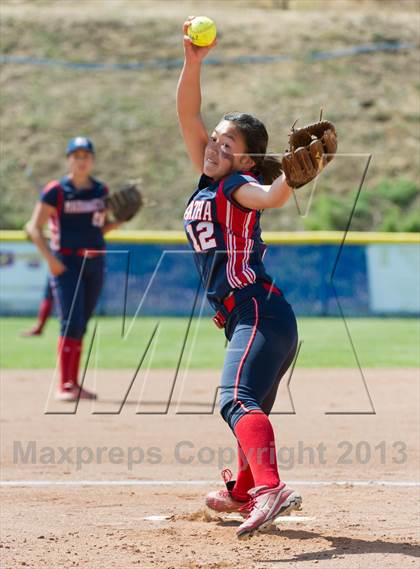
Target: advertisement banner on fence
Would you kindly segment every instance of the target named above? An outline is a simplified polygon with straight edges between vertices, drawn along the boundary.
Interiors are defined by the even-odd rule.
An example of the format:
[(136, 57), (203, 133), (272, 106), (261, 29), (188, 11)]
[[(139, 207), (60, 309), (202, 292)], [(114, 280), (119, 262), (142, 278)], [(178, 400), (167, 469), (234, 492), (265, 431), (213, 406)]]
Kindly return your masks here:
[(4, 315), (23, 315), (37, 312), (43, 289), (45, 286), (48, 273), (46, 264), (43, 260), (33, 244), (20, 242), (16, 243), (11, 242), (1, 243), (0, 256), (0, 289), (1, 293), (0, 297), (1, 313)]
[(370, 311), (374, 314), (418, 314), (420, 310), (420, 247), (415, 244), (368, 244), (367, 249), (367, 257)]

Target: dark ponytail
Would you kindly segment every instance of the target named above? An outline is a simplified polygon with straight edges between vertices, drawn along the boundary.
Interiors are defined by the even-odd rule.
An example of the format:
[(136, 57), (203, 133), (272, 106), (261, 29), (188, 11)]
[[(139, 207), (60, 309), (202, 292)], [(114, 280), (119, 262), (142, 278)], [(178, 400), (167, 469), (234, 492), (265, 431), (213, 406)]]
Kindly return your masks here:
[(265, 184), (270, 184), (282, 174), (281, 162), (274, 156), (266, 154), (268, 142), (268, 133), (263, 123), (258, 119), (252, 115), (236, 112), (232, 112), (224, 115), (223, 119), (234, 123), (236, 128), (240, 131), (245, 141), (247, 151), (253, 158), (255, 165), (251, 170), (257, 175), (261, 175)]
[(279, 159), (272, 155), (265, 155), (259, 168), (259, 171), (263, 178), (265, 184), (270, 184), (279, 177), (282, 173), (282, 165)]

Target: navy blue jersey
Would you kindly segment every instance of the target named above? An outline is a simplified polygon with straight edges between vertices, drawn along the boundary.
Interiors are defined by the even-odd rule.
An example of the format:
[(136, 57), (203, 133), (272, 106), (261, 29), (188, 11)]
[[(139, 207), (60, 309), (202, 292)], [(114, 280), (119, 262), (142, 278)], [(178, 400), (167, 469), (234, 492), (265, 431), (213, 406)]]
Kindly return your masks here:
[(91, 189), (76, 189), (69, 178), (65, 176), (59, 181), (52, 181), (45, 187), (40, 198), (42, 202), (54, 207), (56, 210), (49, 220), (49, 224), (51, 232), (51, 249), (57, 251), (61, 249), (70, 249), (75, 250), (84, 248), (89, 249), (105, 249), (105, 244), (102, 229), (106, 219), (106, 212), (103, 198), (107, 195), (108, 189), (104, 184), (95, 178), (91, 178), (92, 185)]
[(184, 227), (189, 241), (195, 253), (195, 260), (211, 305), (218, 310), (223, 299), (233, 290), (243, 288), (260, 280), (272, 281), (265, 271), (263, 258), (266, 247), (261, 238), (260, 220), (261, 212), (243, 207), (235, 200), (232, 194), (239, 186), (252, 182), (259, 182), (258, 178), (250, 172), (235, 172), (219, 181), (215, 181), (203, 174), (200, 179), (198, 187), (189, 200), (184, 216)]

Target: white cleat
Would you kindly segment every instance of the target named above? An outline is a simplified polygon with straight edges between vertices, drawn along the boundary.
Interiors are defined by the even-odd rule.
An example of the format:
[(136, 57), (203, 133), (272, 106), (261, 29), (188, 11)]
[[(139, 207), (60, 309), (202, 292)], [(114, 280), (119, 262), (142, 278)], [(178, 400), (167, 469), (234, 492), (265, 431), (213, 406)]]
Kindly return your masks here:
[(252, 497), (249, 504), (250, 512), (247, 518), (239, 527), (237, 531), (237, 537), (240, 539), (250, 538), (255, 532), (268, 528), (277, 517), (289, 514), (293, 510), (301, 510), (302, 499), (299, 493), (287, 487), (284, 483), (280, 483), (277, 487), (271, 488), (264, 486), (256, 487), (248, 491)]
[(230, 469), (227, 468), (222, 471), (222, 476), (226, 486), (226, 489), (216, 491), (212, 491), (207, 494), (205, 499), (205, 503), (207, 507), (219, 513), (228, 513), (239, 512), (244, 518), (248, 515), (250, 511), (248, 508), (249, 500), (245, 501), (238, 501), (233, 498), (231, 492), (236, 482), (232, 478), (232, 473)]
[(59, 401), (75, 402), (79, 399), (92, 400), (97, 400), (97, 395), (82, 388), (76, 384), (71, 384), (68, 386), (65, 384), (63, 388), (61, 388), (56, 392), (55, 399)]

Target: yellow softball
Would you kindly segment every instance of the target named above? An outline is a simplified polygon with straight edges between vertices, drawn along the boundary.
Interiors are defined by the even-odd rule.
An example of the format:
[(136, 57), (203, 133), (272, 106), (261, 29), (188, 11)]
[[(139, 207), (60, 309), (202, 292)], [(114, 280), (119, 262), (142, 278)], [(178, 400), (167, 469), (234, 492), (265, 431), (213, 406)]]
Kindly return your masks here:
[(217, 32), (215, 24), (210, 18), (202, 16), (194, 18), (188, 28), (188, 34), (193, 44), (197, 46), (204, 47), (209, 46), (213, 42), (216, 37)]

